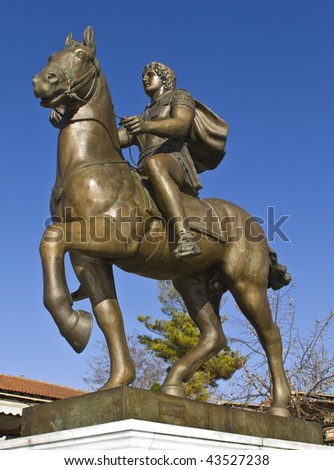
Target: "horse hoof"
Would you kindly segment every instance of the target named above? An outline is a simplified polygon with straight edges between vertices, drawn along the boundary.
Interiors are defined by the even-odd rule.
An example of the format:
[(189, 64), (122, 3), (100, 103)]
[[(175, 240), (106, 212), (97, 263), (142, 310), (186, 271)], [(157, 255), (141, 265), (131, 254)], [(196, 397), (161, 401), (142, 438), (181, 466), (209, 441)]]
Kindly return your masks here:
[(77, 320), (71, 330), (67, 332), (64, 336), (75, 352), (80, 353), (84, 350), (88, 342), (90, 337), (93, 324), (92, 315), (85, 311), (81, 310), (77, 310), (73, 312), (77, 316)]
[(283, 417), (285, 418), (289, 418), (290, 416), (290, 412), (285, 408), (275, 407), (271, 407), (269, 410), (269, 414), (275, 416)]
[(97, 390), (100, 390), (98, 391), (105, 390), (106, 390), (123, 386), (127, 386), (131, 384), (134, 381), (135, 377), (135, 371), (130, 369), (129, 373), (128, 373), (120, 378), (109, 378), (105, 384)]
[(179, 397), (186, 398), (186, 393), (184, 387), (181, 385), (163, 385), (161, 389), (161, 392), (166, 394)]

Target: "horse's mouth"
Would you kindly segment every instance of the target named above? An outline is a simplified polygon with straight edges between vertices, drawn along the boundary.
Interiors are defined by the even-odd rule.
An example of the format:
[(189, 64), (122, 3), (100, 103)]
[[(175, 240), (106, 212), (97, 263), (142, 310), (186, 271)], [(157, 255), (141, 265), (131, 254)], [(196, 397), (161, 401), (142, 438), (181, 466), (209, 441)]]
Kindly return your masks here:
[(53, 105), (59, 104), (59, 99), (64, 93), (64, 91), (59, 91), (61, 92), (56, 93), (49, 97), (40, 97), (40, 105), (43, 107), (51, 108), (55, 106)]

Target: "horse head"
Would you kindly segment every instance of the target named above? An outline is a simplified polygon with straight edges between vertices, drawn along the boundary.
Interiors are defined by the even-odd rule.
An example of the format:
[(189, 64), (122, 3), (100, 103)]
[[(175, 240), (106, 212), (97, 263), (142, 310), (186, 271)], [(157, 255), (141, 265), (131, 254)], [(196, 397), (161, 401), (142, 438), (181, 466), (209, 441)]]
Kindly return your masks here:
[(70, 32), (67, 36), (64, 49), (50, 56), (47, 65), (38, 75), (34, 76), (33, 81), (34, 93), (36, 97), (41, 99), (40, 105), (47, 108), (55, 108), (61, 106), (68, 106), (75, 103), (77, 107), (85, 104), (89, 99), (93, 92), (95, 83), (100, 71), (99, 64), (95, 56), (96, 48), (93, 29), (88, 26), (83, 35), (83, 42), (75, 40)]

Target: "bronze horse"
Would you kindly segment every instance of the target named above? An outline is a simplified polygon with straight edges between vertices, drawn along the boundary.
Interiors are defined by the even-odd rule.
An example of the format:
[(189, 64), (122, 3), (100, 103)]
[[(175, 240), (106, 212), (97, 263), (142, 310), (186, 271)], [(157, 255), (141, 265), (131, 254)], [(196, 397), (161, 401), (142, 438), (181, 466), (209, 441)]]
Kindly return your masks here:
[(223, 349), (227, 343), (219, 317), (219, 303), (224, 292), (230, 291), (243, 313), (254, 327), (266, 354), (272, 379), (272, 405), (270, 411), (274, 415), (289, 416), (290, 389), (283, 369), (281, 336), (277, 325), (273, 322), (267, 296), (267, 287), (279, 288), (289, 283), (291, 279), (284, 266), (278, 264), (275, 253), (269, 248), (261, 227), (247, 212), (232, 203), (218, 199), (199, 199), (183, 194), (184, 204), (202, 252), (199, 256), (189, 259), (174, 259), (173, 250), (176, 245), (166, 223), (139, 176), (124, 159), (121, 152), (112, 101), (106, 80), (95, 56), (95, 43), (93, 29), (89, 26), (83, 34), (83, 42), (75, 41), (70, 33), (67, 37), (64, 49), (52, 55), (46, 67), (33, 79), (34, 93), (44, 107), (55, 109), (62, 106), (64, 110), (58, 141), (57, 176), (51, 199), (51, 211), (53, 222), (45, 231), (40, 245), (44, 282), (44, 304), (51, 314), (60, 331), (76, 352), (81, 352), (88, 342), (92, 324), (91, 313), (71, 308), (76, 297), (70, 294), (65, 277), (64, 256), (68, 251), (75, 272), (80, 282), (82, 292), (90, 299), (96, 320), (104, 335), (109, 349), (111, 364), (110, 377), (103, 388), (110, 388), (130, 384), (136, 375), (126, 341), (122, 315), (115, 290), (112, 269), (113, 264), (126, 271), (154, 279), (171, 279), (186, 304), (189, 314), (201, 332), (200, 341), (190, 352), (171, 367), (162, 387), (163, 393), (184, 396), (183, 382), (188, 381), (200, 366)]

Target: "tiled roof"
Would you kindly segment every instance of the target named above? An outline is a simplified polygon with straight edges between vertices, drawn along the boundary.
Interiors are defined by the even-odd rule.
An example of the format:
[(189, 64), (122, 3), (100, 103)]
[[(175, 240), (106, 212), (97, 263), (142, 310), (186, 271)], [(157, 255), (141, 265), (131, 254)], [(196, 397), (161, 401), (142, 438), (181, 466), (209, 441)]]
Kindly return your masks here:
[(76, 389), (34, 380), (23, 377), (12, 376), (0, 374), (0, 392), (12, 392), (18, 394), (23, 394), (27, 395), (53, 399), (61, 399), (83, 394), (87, 392)]

